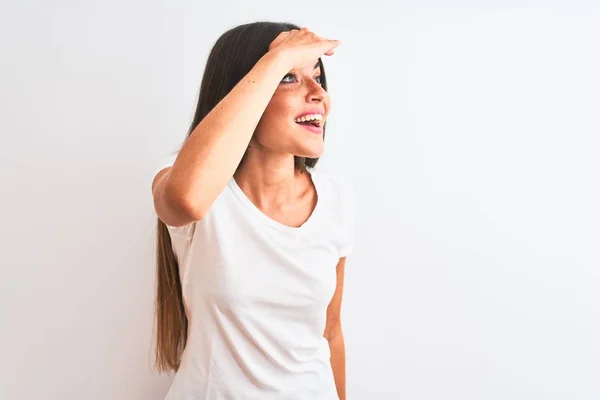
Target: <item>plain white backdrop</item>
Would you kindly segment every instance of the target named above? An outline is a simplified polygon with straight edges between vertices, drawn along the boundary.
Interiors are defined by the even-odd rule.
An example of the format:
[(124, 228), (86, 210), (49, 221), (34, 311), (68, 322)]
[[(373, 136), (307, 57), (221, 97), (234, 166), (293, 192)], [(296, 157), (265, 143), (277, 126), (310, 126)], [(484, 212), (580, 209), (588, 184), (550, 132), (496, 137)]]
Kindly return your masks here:
[(89, 2), (63, 0), (15, 2), (1, 10), (0, 192), (1, 216), (0, 341), (0, 400), (156, 400), (163, 399), (172, 377), (153, 373), (151, 353), (155, 222), (150, 186), (157, 163), (181, 145), (190, 122), (208, 50), (221, 33), (237, 24), (259, 20), (291, 21), (308, 27), (322, 36), (343, 41), (335, 56), (324, 58), (333, 105), (321, 168), (348, 175), (356, 185), (359, 204), (356, 252), (348, 261), (343, 314), (347, 351), (348, 399), (473, 400), (600, 399), (600, 119), (600, 52), (600, 9), (591, 2), (493, 1), (317, 2), (284, 3), (278, 2), (120, 1)]

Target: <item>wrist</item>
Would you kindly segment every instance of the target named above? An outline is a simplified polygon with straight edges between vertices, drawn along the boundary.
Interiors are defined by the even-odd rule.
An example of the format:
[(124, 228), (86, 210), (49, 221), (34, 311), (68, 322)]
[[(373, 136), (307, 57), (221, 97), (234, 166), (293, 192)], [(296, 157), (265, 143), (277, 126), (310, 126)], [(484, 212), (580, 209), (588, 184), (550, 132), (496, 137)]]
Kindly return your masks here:
[(293, 65), (290, 65), (289, 60), (282, 51), (278, 50), (271, 50), (264, 55), (259, 61), (261, 63), (266, 64), (269, 68), (271, 70), (278, 75), (278, 78), (281, 78), (293, 68)]

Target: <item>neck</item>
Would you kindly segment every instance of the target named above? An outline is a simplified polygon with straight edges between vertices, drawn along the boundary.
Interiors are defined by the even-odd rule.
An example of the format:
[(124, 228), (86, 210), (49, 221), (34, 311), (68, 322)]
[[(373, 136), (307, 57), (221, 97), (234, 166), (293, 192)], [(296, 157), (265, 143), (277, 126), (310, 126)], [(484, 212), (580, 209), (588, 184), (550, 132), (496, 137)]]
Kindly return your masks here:
[(233, 176), (238, 185), (257, 206), (261, 208), (267, 208), (278, 207), (287, 204), (293, 203), (306, 188), (306, 182), (307, 174), (303, 174), (295, 168), (293, 155), (288, 154), (277, 156), (271, 156), (267, 157), (255, 155), (249, 151)]

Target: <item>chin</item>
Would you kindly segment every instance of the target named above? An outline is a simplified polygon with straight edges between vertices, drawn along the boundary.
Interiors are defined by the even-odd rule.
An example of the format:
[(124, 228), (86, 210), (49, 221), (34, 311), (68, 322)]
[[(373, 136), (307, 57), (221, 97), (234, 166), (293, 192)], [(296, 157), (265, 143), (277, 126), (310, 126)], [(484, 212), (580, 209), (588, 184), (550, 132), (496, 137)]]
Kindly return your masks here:
[(323, 151), (323, 146), (318, 147), (320, 148), (303, 148), (301, 151), (295, 152), (295, 155), (302, 157), (309, 158), (318, 158), (322, 155)]

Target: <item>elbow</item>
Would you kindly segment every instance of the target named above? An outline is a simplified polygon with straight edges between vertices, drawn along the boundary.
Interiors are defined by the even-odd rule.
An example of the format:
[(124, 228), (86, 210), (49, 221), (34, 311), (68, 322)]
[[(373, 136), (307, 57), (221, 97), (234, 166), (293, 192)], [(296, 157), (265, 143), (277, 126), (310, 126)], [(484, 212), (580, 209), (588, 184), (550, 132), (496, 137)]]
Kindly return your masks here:
[(182, 214), (189, 219), (195, 221), (200, 220), (204, 218), (207, 212), (207, 207), (204, 207), (198, 199), (197, 197), (189, 196), (185, 196), (180, 198), (177, 202)]
[(341, 322), (339, 320), (337, 321), (331, 321), (326, 328), (326, 329), (323, 336), (330, 342), (334, 342), (339, 340), (343, 340), (343, 334)]
[(167, 186), (165, 189), (165, 194), (168, 199), (168, 203), (172, 205), (173, 209), (175, 209), (177, 214), (180, 216), (181, 220), (188, 221), (193, 220), (191, 221), (201, 220), (207, 213), (208, 209), (201, 200), (201, 197), (192, 193), (187, 189), (183, 189), (176, 186)]

